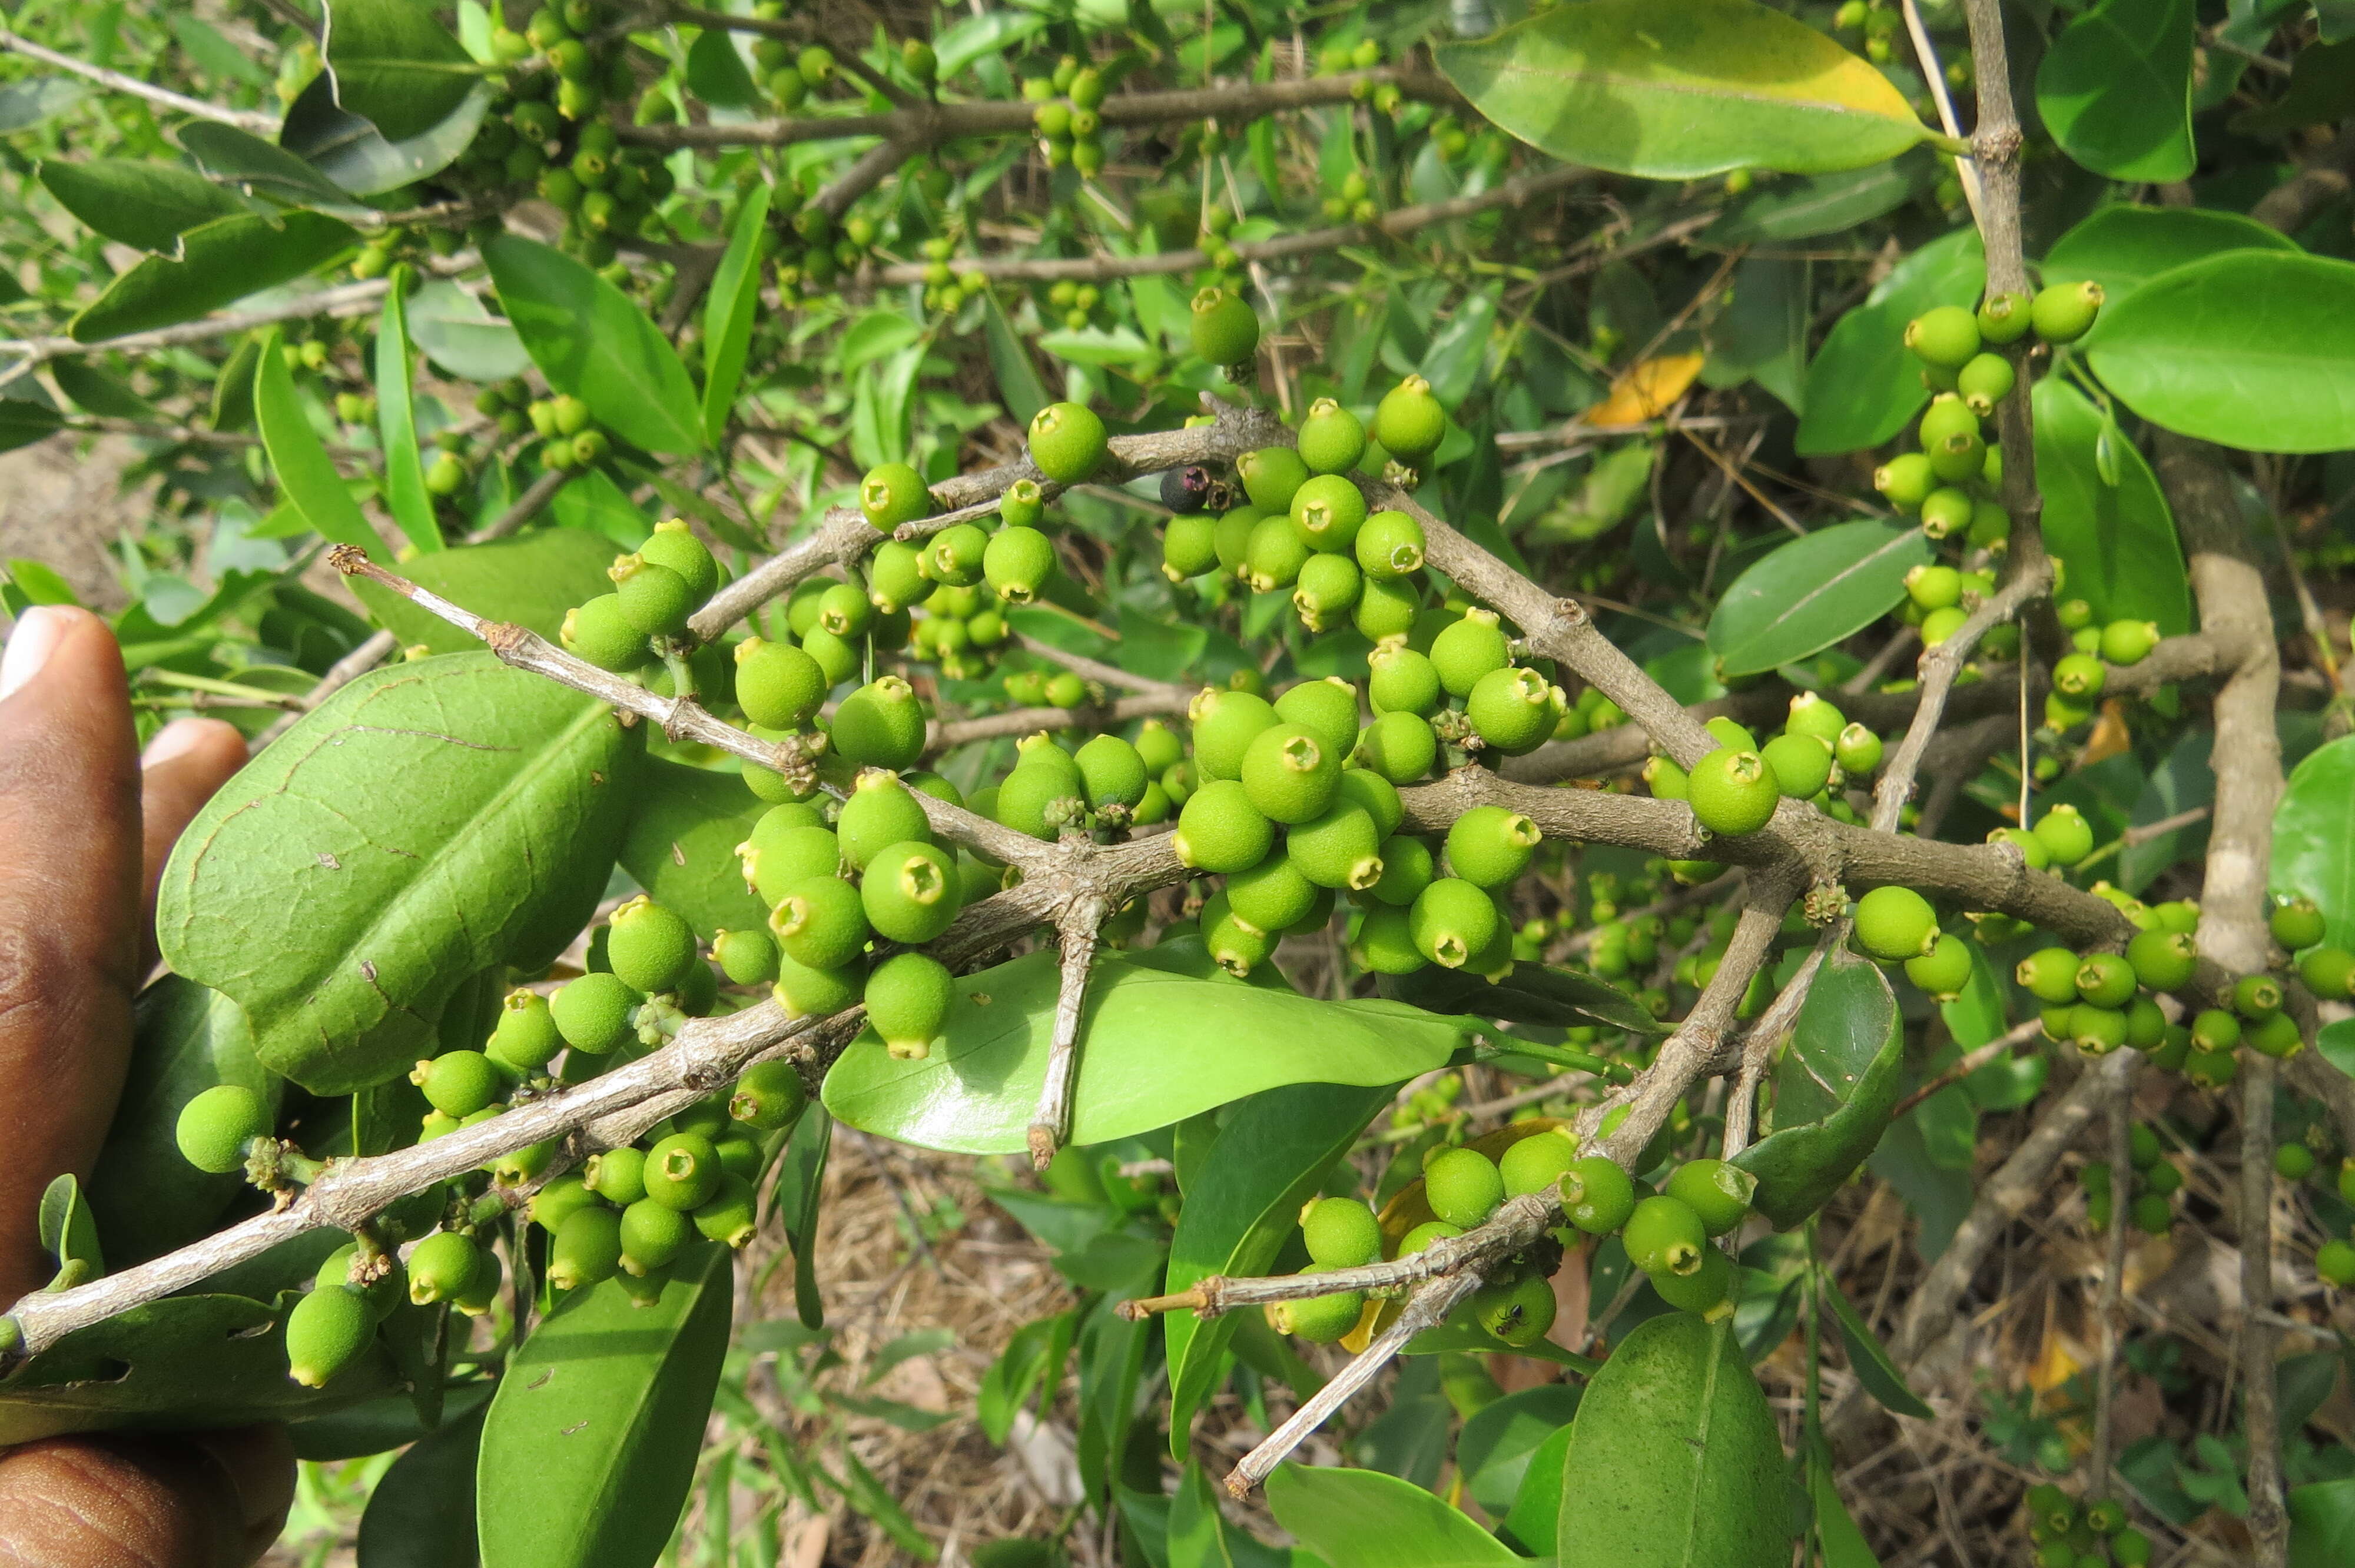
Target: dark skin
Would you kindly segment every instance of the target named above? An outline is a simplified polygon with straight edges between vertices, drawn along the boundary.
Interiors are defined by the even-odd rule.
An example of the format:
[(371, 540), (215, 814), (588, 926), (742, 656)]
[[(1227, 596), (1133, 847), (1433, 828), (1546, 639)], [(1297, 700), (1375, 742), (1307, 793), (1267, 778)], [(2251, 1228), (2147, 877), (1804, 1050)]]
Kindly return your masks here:
[[(89, 1176), (122, 1088), (131, 1043), (132, 999), (155, 958), (154, 907), (156, 883), (173, 842), (206, 799), (244, 762), (247, 748), (236, 729), (214, 720), (183, 720), (157, 735), (142, 765), (120, 652), (104, 622), (80, 609), (32, 609), (13, 629), (0, 673), (0, 1308), (45, 1283), (55, 1267), (37, 1245), (37, 1209), (41, 1190), (61, 1171)], [(0, 1568), (246, 1568), (277, 1538), (293, 1495), (293, 1455), (282, 1428), (193, 1435), (103, 1434), (57, 1437), (0, 1451)]]

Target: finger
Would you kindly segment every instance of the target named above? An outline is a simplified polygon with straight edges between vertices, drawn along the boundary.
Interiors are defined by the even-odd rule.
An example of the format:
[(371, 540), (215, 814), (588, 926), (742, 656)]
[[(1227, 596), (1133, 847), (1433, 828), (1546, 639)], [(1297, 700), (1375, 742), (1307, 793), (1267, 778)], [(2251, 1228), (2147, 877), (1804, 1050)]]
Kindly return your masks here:
[(189, 717), (173, 721), (155, 735), (142, 756), (143, 885), (141, 931), (144, 947), (143, 971), (155, 959), (154, 913), (158, 883), (174, 843), (205, 801), (246, 762), (246, 739), (233, 726), (218, 720)]
[(121, 654), (105, 623), (85, 610), (41, 606), (20, 616), (0, 662), (0, 1144), (10, 1155), (0, 1166), (0, 1303), (10, 1301), (48, 1277), (36, 1231), (39, 1192), (60, 1171), (88, 1175), (121, 1089), (129, 1044), (132, 995), (139, 978), (140, 809), (134, 737)]
[(0, 1568), (247, 1568), (276, 1537), (293, 1495), (293, 1455), (282, 1428), (197, 1436), (103, 1434), (47, 1439), (0, 1454)]

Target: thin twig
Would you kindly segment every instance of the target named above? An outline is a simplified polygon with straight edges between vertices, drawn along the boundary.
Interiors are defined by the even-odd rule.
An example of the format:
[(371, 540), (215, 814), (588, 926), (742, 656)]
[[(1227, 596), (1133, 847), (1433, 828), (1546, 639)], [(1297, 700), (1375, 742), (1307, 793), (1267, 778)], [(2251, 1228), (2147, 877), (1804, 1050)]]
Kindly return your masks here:
[(113, 90), (134, 96), (164, 108), (272, 137), (280, 130), (277, 118), (258, 112), (226, 108), (179, 94), (119, 72), (99, 67), (37, 44), (4, 27), (0, 27), (0, 49), (16, 53), (91, 80)]
[(467, 537), (467, 544), (481, 544), (506, 537), (518, 531), (539, 514), (574, 476), (570, 471), (551, 468), (545, 471), (496, 519)]
[(1089, 978), (1098, 942), (1098, 929), (1109, 911), (1100, 898), (1090, 896), (1075, 901), (1057, 922), (1060, 947), (1059, 994), (1053, 1017), (1049, 1056), (1036, 1111), (1027, 1139), (1034, 1168), (1043, 1173), (1070, 1136), (1081, 1031)]

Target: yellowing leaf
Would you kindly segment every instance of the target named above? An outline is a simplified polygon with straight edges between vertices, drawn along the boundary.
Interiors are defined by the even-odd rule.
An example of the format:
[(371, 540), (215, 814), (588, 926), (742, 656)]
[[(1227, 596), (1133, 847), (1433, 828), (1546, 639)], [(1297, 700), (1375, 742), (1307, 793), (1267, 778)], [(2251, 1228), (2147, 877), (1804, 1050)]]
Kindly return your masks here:
[(1599, 426), (1633, 425), (1661, 417), (1680, 397), (1695, 379), (1706, 360), (1700, 353), (1660, 356), (1636, 364), (1614, 381), (1606, 398), (1580, 416), (1581, 422)]

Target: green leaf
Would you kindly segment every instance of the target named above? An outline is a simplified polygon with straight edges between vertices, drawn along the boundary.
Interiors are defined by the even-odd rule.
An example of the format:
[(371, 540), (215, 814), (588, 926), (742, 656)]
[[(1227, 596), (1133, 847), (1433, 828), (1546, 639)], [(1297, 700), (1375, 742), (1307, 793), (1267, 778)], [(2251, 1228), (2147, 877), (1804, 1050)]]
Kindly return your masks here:
[(193, 320), (263, 290), (280, 285), (310, 272), (354, 243), (357, 235), (347, 224), (318, 213), (297, 210), (272, 217), (251, 214), (218, 217), (185, 231), (178, 258), (150, 255), (116, 278), (99, 298), (71, 319), (67, 331), (77, 342), (91, 343)]
[(1910, 1388), (1871, 1330), (1846, 1297), (1836, 1279), (1826, 1274), (1818, 1277), (1823, 1299), (1830, 1308), (1848, 1354), (1851, 1372), (1878, 1403), (1896, 1414), (1919, 1419), (1933, 1419), (1934, 1412)]
[[(740, 206), (730, 241), (710, 285), (704, 313), (706, 374), (701, 404), (706, 440), (716, 444), (721, 440), (741, 381), (761, 289), (766, 224), (772, 196), (769, 185), (757, 182)], [(705, 33), (704, 37), (726, 37), (724, 33)]]
[[(2068, 563), (2067, 597), (2083, 599), (2093, 607), (2097, 625), (2119, 619), (2154, 620), (2165, 636), (2191, 630), (2190, 590), (2174, 519), (2156, 476), (2139, 452), (2080, 391), (2057, 376), (2040, 378), (2031, 392), (2038, 485), (2043, 496), (2046, 547)], [(2115, 482), (2105, 480), (2096, 450), (2106, 428), (2111, 430), (2110, 451)]]
[(387, 141), (398, 143), (421, 135), (456, 113), (483, 74), (459, 40), (433, 18), (431, 8), (418, 0), (326, 0), (323, 50), (341, 108), (369, 120)]
[(1879, 1568), (1879, 1563), (1838, 1493), (1833, 1459), (1820, 1435), (1812, 1435), (1806, 1446), (1806, 1488), (1815, 1517), (1815, 1531), (1825, 1568)]
[(212, 798), (179, 841), (164, 874), (156, 923), (172, 969), (230, 994), (251, 1017), (260, 1061), (319, 1094), (346, 1093), (393, 1075), (426, 1052), (442, 1003), (461, 981), (501, 962), (538, 968), (586, 921), (602, 890), (642, 737), (602, 705), (478, 652), (416, 662), (365, 674), (316, 708)]
[(68, 211), (101, 236), (143, 249), (176, 255), (180, 234), (210, 220), (248, 212), (248, 207), (234, 193), (192, 171), (175, 164), (144, 159), (98, 159), (77, 163), (46, 159), (40, 166), (40, 183)]
[(1040, 349), (1067, 362), (1097, 366), (1130, 366), (1159, 359), (1159, 352), (1130, 328), (1060, 329), (1039, 334), (1036, 341)]
[(661, 453), (692, 453), (703, 445), (701, 417), (692, 386), (676, 351), (653, 321), (621, 291), (578, 260), (534, 241), (506, 233), (482, 248), (506, 314), (553, 388), (581, 397), (598, 422), (645, 450)]
[[(572, 529), (540, 529), (506, 539), (456, 546), (406, 563), (405, 575), (429, 590), (488, 619), (519, 624), (550, 640), (558, 639), (566, 611), (613, 588), (606, 572), (614, 556), (613, 544), (597, 535)], [(362, 579), (352, 579), (355, 592), (381, 625), (393, 631), (404, 646), (423, 646), (435, 654), (478, 652), (481, 641), (398, 594)]]
[[(1270, 1087), (1305, 1081), (1370, 1086), (1394, 1083), (1440, 1065), (1462, 1038), (1459, 1026), (1400, 1003), (1377, 1001), (1327, 1002), (1231, 980), (1175, 973), (1115, 955), (1098, 960), (1089, 983), (1073, 1103), (1072, 1144), (1084, 1146), (1132, 1136)], [(1058, 981), (1056, 954), (1043, 950), (960, 980), (944, 1033), (926, 1059), (895, 1060), (870, 1028), (850, 1045), (828, 1074), (823, 1098), (837, 1118), (862, 1130), (945, 1151), (984, 1154), (1021, 1152), (1044, 1077)]]
[(40, 1246), (57, 1260), (62, 1271), (71, 1270), (77, 1283), (94, 1279), (106, 1272), (95, 1219), (77, 1178), (69, 1171), (56, 1176), (45, 1190), (37, 1209), (37, 1231)]
[(1243, 1530), (1225, 1521), (1212, 1484), (1199, 1462), (1189, 1462), (1170, 1504), (1167, 1537), (1168, 1559), (1167, 1568), (1279, 1568), (1294, 1560), (1289, 1552), (1267, 1546)]
[(1895, 436), (1929, 399), (1917, 362), (1902, 343), (1903, 328), (1911, 319), (1939, 304), (1974, 305), (1983, 291), (1986, 273), (1983, 249), (1976, 229), (1966, 226), (1917, 249), (1874, 287), (1863, 304), (1842, 314), (1807, 369), (1804, 411), (1794, 442), (1802, 456), (1820, 456), (1880, 446)]
[(175, 12), (168, 16), (172, 33), (197, 69), (227, 82), (240, 82), (256, 87), (269, 86), (271, 74), (214, 27), (189, 13)]
[[(1228, 1117), (1186, 1198), (1170, 1246), (1165, 1292), (1180, 1293), (1208, 1276), (1248, 1277), (1265, 1273), (1298, 1224), (1299, 1209), (1391, 1097), (1391, 1086), (1356, 1087), (1325, 1084), (1296, 1084), (1263, 1091), (1239, 1104)], [(1191, 1418), (1213, 1389), (1241, 1315), (1229, 1313), (1205, 1321), (1188, 1309), (1163, 1318), (1171, 1395), (1170, 1440), (1173, 1457), (1189, 1452)]]
[(53, 362), (49, 368), (59, 388), (76, 407), (88, 413), (106, 417), (154, 420), (162, 418), (157, 409), (122, 381), (83, 359), (68, 359)]
[(356, 1568), (473, 1568), (479, 1563), (473, 1492), (487, 1405), (480, 1404), (464, 1415), (448, 1422), (407, 1449), (384, 1474), (372, 1491), (358, 1524)]
[(208, 412), (211, 428), (218, 431), (242, 430), (254, 422), (255, 376), (260, 351), (265, 334), (250, 331), (241, 334), (218, 373)]
[(982, 293), (984, 332), (988, 357), (1001, 399), (1013, 418), (1025, 425), (1052, 399), (1030, 356), (1026, 342), (1016, 331), (993, 291)]
[(195, 1096), (219, 1084), (235, 1084), (255, 1091), (268, 1107), (277, 1106), (280, 1082), (260, 1067), (244, 1012), (230, 998), (177, 975), (166, 974), (141, 993), (134, 1006), (133, 1054), (123, 1094), (89, 1184), (88, 1196), (102, 1241), (120, 1267), (137, 1264), (202, 1237), (246, 1190), (241, 1171), (218, 1175), (193, 1171), (177, 1150), (176, 1131), (179, 1111)]
[(824, 1180), (829, 1159), (834, 1118), (821, 1105), (809, 1107), (797, 1123), (779, 1160), (779, 1172), (772, 1201), (773, 1212), (780, 1216), (794, 1255), (796, 1310), (801, 1323), (812, 1330), (824, 1327), (823, 1305), (815, 1272), (815, 1238), (822, 1208)]
[(2237, 135), (2276, 136), (2303, 126), (2335, 122), (2355, 111), (2355, 38), (2312, 44), (2300, 48), (2293, 61), (2289, 90), (2279, 99), (2261, 108), (2242, 112), (2232, 120), (2230, 129)]
[(2291, 1489), (2285, 1498), (2290, 1523), (2289, 1568), (2335, 1568), (2355, 1559), (2355, 1479), (2340, 1479), (2310, 1484)]
[(1737, 1157), (1734, 1162), (1759, 1178), (1753, 1206), (1779, 1229), (1787, 1229), (1816, 1211), (1870, 1154), (1887, 1127), (1903, 1074), (1902, 1022), (1888, 982), (1873, 963), (1843, 951), (1836, 952), (1821, 969), (1803, 1006), (1776, 1080), (1776, 1129)]
[(1560, 1514), (1565, 1480), (1564, 1467), (1575, 1424), (1558, 1428), (1529, 1457), (1520, 1486), (1503, 1521), (1505, 1533), (1523, 1547), (1553, 1543), (1560, 1529)]
[(1556, 1383), (1524, 1389), (1487, 1404), (1465, 1420), (1455, 1449), (1457, 1469), (1468, 1478), (1471, 1496), (1488, 1515), (1502, 1518), (1512, 1507), (1538, 1452), (1571, 1425), (1583, 1393), (1580, 1384)]
[(1804, 411), (1807, 335), (1809, 330), (1808, 263), (1770, 257), (1744, 258), (1736, 270), (1732, 303), (1710, 324), (1707, 334), (1708, 358), (1699, 376), (1706, 386), (1725, 389), (1753, 379), (1796, 412)]
[(2191, 0), (2104, 0), (2063, 28), (2045, 52), (2037, 72), (2035, 102), (2047, 128), (2068, 156), (2094, 172), (2119, 181), (2158, 183), (2185, 180), (2197, 164), (2190, 114), (2194, 56), (2194, 6)]
[(356, 503), (309, 421), (283, 357), (280, 330), (273, 328), (265, 339), (257, 363), (254, 400), (257, 420), (270, 462), (282, 490), (314, 531), (334, 543), (349, 545), (372, 552), (381, 552), (382, 542)]
[(1646, 0), (1591, 0), (1544, 11), (1487, 38), (1437, 47), (1438, 67), (1485, 117), (1558, 159), (1623, 174), (1662, 179), (1693, 178), (1747, 167), (1811, 174), (1852, 169), (1888, 159), (1920, 142), (1926, 132), (1890, 79), (1811, 26), (1751, 0), (1691, 0), (1669, 8)]
[(622, 865), (656, 902), (682, 916), (707, 942), (717, 928), (762, 930), (767, 909), (746, 885), (734, 852), (767, 807), (750, 793), (740, 777), (651, 758), (642, 768), (634, 795), (635, 810), (619, 854)]
[(1523, 1560), (1470, 1518), (1423, 1489), (1399, 1478), (1367, 1469), (1315, 1468), (1286, 1462), (1266, 1479), (1267, 1503), (1283, 1527), (1327, 1563), (1356, 1568), (1481, 1568), (1518, 1563)]
[(2041, 267), (2045, 279), (2056, 281), (2091, 280), (2105, 288), (2111, 309), (2140, 285), (2161, 273), (2221, 252), (2237, 249), (2296, 251), (2299, 247), (2278, 231), (2237, 213), (2196, 208), (2157, 208), (2121, 204), (2101, 207), (2054, 241)]
[(176, 133), (181, 145), (206, 172), (285, 205), (366, 210), (352, 202), (349, 195), (311, 164), (276, 144), (234, 126), (203, 122), (182, 126)]
[(1905, 574), (1932, 558), (1931, 546), (1918, 527), (1897, 528), (1872, 520), (1833, 525), (1781, 546), (1746, 569), (1727, 589), (1710, 620), (1706, 643), (1729, 678), (1761, 673), (1806, 658), (1868, 627), (1903, 599)]
[(32, 127), (75, 106), (96, 90), (92, 83), (75, 78), (61, 76), (37, 76), (19, 79), (0, 87), (0, 134), (7, 134)]
[(410, 295), (406, 308), (410, 332), (417, 346), (437, 366), (453, 376), (472, 381), (496, 381), (519, 376), (531, 367), (531, 361), (512, 324), (492, 316), (479, 300), (454, 282), (437, 279), (421, 283)]
[(1382, 994), (1433, 1012), (1561, 1027), (1597, 1024), (1646, 1035), (1667, 1033), (1667, 1028), (1626, 991), (1588, 972), (1519, 960), (1503, 980), (1493, 982), (1435, 966), (1385, 984)]
[(2314, 899), (2326, 918), (2326, 941), (2339, 948), (2355, 948), (2355, 736), (2327, 743), (2307, 755), (2292, 772), (2274, 818), (2270, 879), (2273, 891), (2282, 897), (2303, 895)]
[(45, 405), (14, 398), (0, 399), (0, 453), (13, 450), (43, 440), (62, 428), (63, 417), (59, 411)]
[(1691, 1314), (1674, 1311), (1645, 1321), (1622, 1341), (1585, 1391), (1567, 1452), (1556, 1546), (1559, 1568), (1785, 1568), (1790, 1558), (1785, 1459), (1774, 1419), (1741, 1351), (1730, 1317), (1712, 1325)]
[(2299, 253), (2237, 249), (2161, 273), (2103, 312), (2085, 344), (2093, 367), (2107, 387), (2141, 416), (2179, 433), (2245, 450), (2278, 452), (2320, 452), (2355, 447), (2355, 390), (2350, 390), (2349, 366), (2355, 363), (2355, 263)]
[(397, 267), (380, 319), (375, 352), (375, 373), (379, 430), (386, 455), (386, 503), (404, 534), (421, 553), (442, 552), (445, 546), (424, 481), (412, 401), (412, 366), (403, 300), (407, 267)]
[(753, 79), (736, 46), (732, 33), (723, 27), (703, 30), (689, 47), (686, 63), (687, 86), (695, 96), (714, 106), (725, 109), (742, 109), (755, 102), (759, 95)]
[(732, 1288), (732, 1253), (708, 1242), (682, 1255), (657, 1303), (640, 1308), (613, 1279), (570, 1294), (516, 1351), (488, 1410), (476, 1474), (475, 1513), (485, 1568), (581, 1568), (586, 1564), (652, 1563), (667, 1542), (691, 1488), (705, 1426), (728, 1345)]
[(489, 83), (477, 81), (453, 111), (411, 137), (389, 140), (370, 119), (337, 104), (334, 79), (324, 72), (313, 79), (289, 106), (279, 135), (281, 147), (314, 167), (338, 189), (354, 196), (395, 191), (435, 175), (453, 162), (472, 142), (494, 100)]
[[(324, 1462), (377, 1455), (422, 1440), (433, 1430), (421, 1424), (414, 1401), (406, 1390), (303, 1420), (290, 1429), (289, 1436), (299, 1458)], [(443, 1424), (453, 1424), (477, 1411), (489, 1398), (496, 1385), (489, 1379), (448, 1385), (443, 1403)], [(471, 1498), (460, 1502), (471, 1520)]]
[(2355, 1077), (2355, 1019), (2345, 1019), (2325, 1025), (2318, 1032), (2317, 1045), (2322, 1056), (2343, 1074)]
[(1764, 185), (1732, 202), (1723, 216), (1695, 238), (1696, 245), (1730, 248), (1742, 245), (1783, 243), (1849, 229), (1886, 214), (1933, 187), (1942, 174), (1941, 160), (1921, 151), (1868, 167)]

